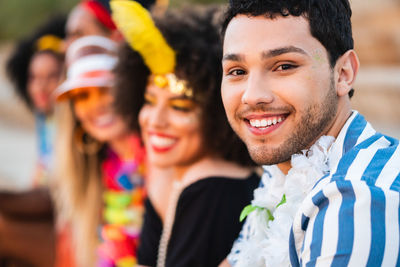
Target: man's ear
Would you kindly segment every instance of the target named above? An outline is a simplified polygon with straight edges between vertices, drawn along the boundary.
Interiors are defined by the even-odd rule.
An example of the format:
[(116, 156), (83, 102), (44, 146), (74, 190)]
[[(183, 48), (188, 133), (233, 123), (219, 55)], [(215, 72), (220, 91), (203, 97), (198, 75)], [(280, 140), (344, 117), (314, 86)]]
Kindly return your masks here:
[(352, 88), (356, 78), (358, 71), (360, 63), (357, 55), (354, 50), (349, 50), (339, 58), (336, 63), (335, 68), (336, 75), (337, 79), (336, 91), (338, 96), (343, 96), (347, 95)]

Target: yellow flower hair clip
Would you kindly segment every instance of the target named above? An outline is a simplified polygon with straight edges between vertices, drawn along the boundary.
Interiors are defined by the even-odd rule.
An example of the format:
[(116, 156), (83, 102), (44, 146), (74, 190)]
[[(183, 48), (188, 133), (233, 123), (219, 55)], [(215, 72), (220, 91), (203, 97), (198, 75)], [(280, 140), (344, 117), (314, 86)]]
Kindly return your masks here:
[(131, 47), (141, 55), (145, 63), (149, 68), (154, 77), (153, 78), (154, 83), (161, 88), (169, 88), (170, 92), (192, 97), (193, 93), (192, 89), (188, 88), (185, 81), (178, 80), (174, 73), (176, 62), (176, 56), (175, 52), (169, 45), (155, 24), (149, 12), (137, 2), (124, 0), (112, 0), (110, 4), (112, 11), (112, 17), (117, 27)]
[(38, 39), (36, 43), (37, 51), (41, 51), (48, 50), (58, 53), (60, 53), (62, 52), (63, 40), (60, 38), (54, 35), (45, 35)]

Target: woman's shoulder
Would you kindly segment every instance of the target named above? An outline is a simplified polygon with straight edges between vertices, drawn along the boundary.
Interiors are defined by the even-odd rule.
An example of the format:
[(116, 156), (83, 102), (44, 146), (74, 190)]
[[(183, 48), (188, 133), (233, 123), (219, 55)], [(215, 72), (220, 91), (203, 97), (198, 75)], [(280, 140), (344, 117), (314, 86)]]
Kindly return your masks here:
[(229, 177), (216, 177), (212, 176), (198, 181), (190, 185), (183, 190), (179, 198), (177, 209), (177, 216), (180, 218), (188, 216), (199, 219), (205, 216), (211, 220), (211, 218), (220, 218), (221, 220), (230, 219), (239, 221), (238, 219), (241, 211), (245, 206), (249, 204), (253, 197), (253, 192), (257, 187), (260, 181), (258, 175), (253, 173), (244, 179), (233, 179)]
[[(190, 185), (199, 183), (202, 184), (212, 183), (217, 180), (220, 183), (233, 183), (241, 181), (245, 183), (252, 180), (256, 175), (256, 168), (244, 167), (232, 162), (231, 162), (216, 158), (205, 158), (195, 164), (187, 171), (182, 179), (182, 183), (186, 187)], [(203, 179), (207, 182), (200, 183)]]
[(238, 177), (220, 176), (211, 176), (200, 179), (185, 187), (181, 195), (181, 199), (204, 199), (208, 202), (212, 199), (217, 199), (221, 200), (224, 198), (230, 198), (233, 196), (237, 197), (244, 196), (245, 198), (249, 197), (251, 198), (254, 190), (259, 186), (260, 178), (257, 173), (251, 172), (246, 176), (241, 179), (236, 178)]
[(246, 176), (240, 177), (232, 177), (225, 175), (221, 175), (209, 176), (201, 179), (195, 182), (188, 186), (195, 186), (193, 187), (200, 186), (209, 186), (213, 187), (217, 185), (218, 184), (222, 186), (226, 186), (239, 187), (246, 185), (250, 185), (254, 184), (257, 187), (260, 181), (260, 177), (257, 173), (253, 171), (254, 172), (249, 172)]

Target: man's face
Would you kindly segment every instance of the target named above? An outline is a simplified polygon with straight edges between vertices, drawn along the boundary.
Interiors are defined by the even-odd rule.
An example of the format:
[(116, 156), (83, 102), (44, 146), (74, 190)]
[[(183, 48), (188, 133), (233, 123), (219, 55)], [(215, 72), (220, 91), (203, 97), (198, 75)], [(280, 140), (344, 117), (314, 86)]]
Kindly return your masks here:
[(229, 122), (235, 131), (246, 144), (252, 158), (259, 164), (271, 165), (286, 162), (296, 153), (311, 146), (320, 136), (328, 132), (334, 121), (337, 111), (338, 98), (336, 93), (333, 72), (330, 66), (327, 52), (320, 42), (311, 35), (308, 21), (302, 17), (285, 17), (277, 16), (274, 20), (262, 16), (254, 17), (239, 15), (230, 22), (227, 28), (224, 41), (222, 96)]

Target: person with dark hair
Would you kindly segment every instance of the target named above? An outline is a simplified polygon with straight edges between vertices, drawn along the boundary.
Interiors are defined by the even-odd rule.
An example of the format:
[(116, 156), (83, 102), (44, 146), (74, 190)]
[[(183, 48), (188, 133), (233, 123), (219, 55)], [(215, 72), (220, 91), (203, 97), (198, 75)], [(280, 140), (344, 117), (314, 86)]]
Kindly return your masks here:
[[(68, 48), (68, 45), (78, 38), (89, 35), (97, 35), (109, 38), (115, 41), (120, 41), (122, 39), (111, 17), (110, 0), (82, 0), (70, 13), (66, 27), (67, 36), (66, 41), (66, 45)], [(141, 0), (139, 1), (145, 8), (150, 9), (155, 2), (155, 0)]]
[[(19, 41), (6, 64), (6, 71), (8, 77), (14, 85), (17, 92), (31, 109), (40, 108), (41, 105), (35, 105), (35, 99), (33, 98), (29, 89), (29, 81), (31, 77), (30, 70), (30, 65), (32, 64), (32, 60), (36, 54), (46, 53), (53, 54), (56, 59), (62, 62), (61, 45), (62, 45), (60, 41), (65, 37), (65, 32), (66, 16), (62, 15), (59, 15), (51, 18), (42, 25), (30, 36)], [(47, 100), (43, 112), (50, 108)], [(47, 99), (49, 97), (41, 97)]]
[(62, 74), (63, 64), (63, 44), (62, 40), (65, 36), (64, 30), (66, 21), (65, 16), (57, 16), (50, 19), (43, 25), (31, 36), (21, 41), (17, 44), (16, 48), (8, 60), (6, 68), (9, 79), (14, 83), (17, 92), (28, 106), (34, 112), (35, 117), (39, 156), (37, 168), (34, 178), (34, 184), (39, 185), (46, 184), (51, 163), (52, 153), (52, 145), (54, 133), (54, 124), (52, 119), (53, 107), (52, 93), (57, 87)]
[(62, 73), (63, 64), (62, 43), (66, 18), (62, 16), (58, 16), (49, 19), (29, 37), (19, 42), (7, 62), (6, 69), (9, 79), (14, 83), (16, 91), (35, 114), (38, 148), (38, 161), (32, 179), (32, 189), (21, 192), (0, 191), (0, 256), (2, 266), (53, 266), (54, 262), (56, 241), (54, 223), (52, 202), (48, 186), (51, 182), (49, 173), (51, 172), (53, 155), (52, 156), (54, 133), (52, 116), (53, 110), (52, 94), (57, 86)]
[(328, 0), (324, 1), (308, 0), (291, 1), (253, 0), (231, 0), (223, 22), (222, 97), (228, 120), (235, 131), (246, 144), (252, 159), (264, 168), (262, 183), (255, 191), (253, 202), (243, 210), (242, 218), (247, 216), (245, 224), (228, 258), (221, 266), (368, 266), (398, 266), (400, 262), (399, 218), (400, 152), (398, 140), (384, 135), (374, 130), (361, 114), (351, 108), (350, 98), (359, 67), (359, 61), (353, 47), (351, 20), (351, 9), (348, 0)]
[(149, 13), (138, 3), (126, 1), (112, 1), (113, 19), (129, 44), (122, 48), (116, 70), (116, 108), (129, 121), (132, 128), (141, 130), (150, 169), (154, 167), (171, 170), (170, 176), (155, 177), (153, 172), (147, 185), (149, 199), (146, 202), (146, 210), (138, 253), (138, 264), (146, 266), (217, 266), (226, 256), (242, 226), (238, 219), (244, 204), (251, 200), (251, 192), (259, 184), (259, 177), (254, 171), (254, 166), (244, 145), (231, 129), (226, 119), (220, 95), (221, 70), (219, 64), (221, 57), (221, 43), (217, 24), (218, 8), (186, 8), (182, 10), (168, 11), (162, 16), (156, 18), (154, 23)]

